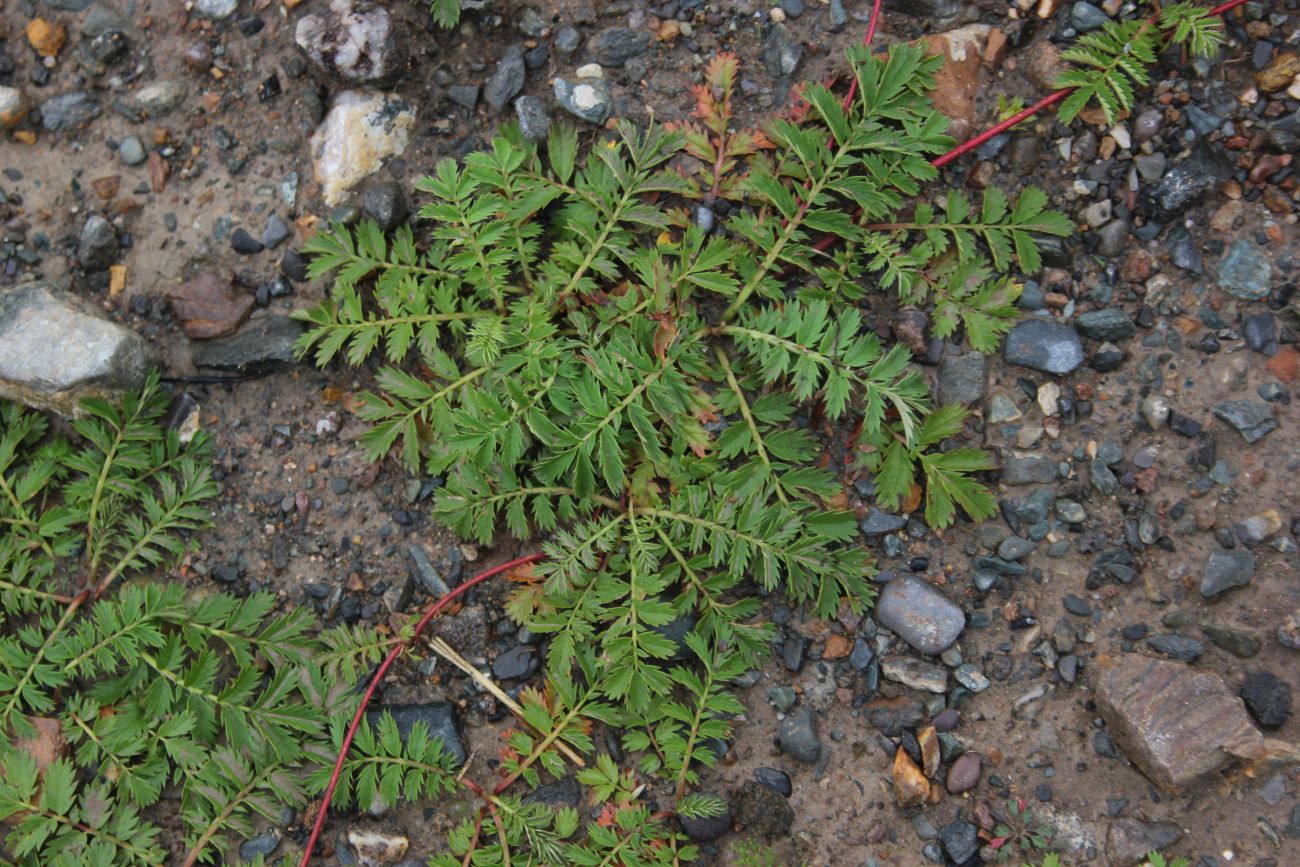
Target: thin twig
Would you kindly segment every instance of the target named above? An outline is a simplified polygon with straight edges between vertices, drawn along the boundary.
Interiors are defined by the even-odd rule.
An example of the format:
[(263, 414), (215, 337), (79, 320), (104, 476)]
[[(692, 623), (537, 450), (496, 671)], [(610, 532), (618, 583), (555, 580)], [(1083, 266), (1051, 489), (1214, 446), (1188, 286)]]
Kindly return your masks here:
[[(470, 663), (443, 639), (439, 637), (426, 638), (426, 644), (439, 655), (458, 668), (495, 697), (523, 722), (527, 725), (523, 707), (503, 690), (490, 678)], [(563, 741), (557, 741), (556, 748), (579, 767), (586, 767), (584, 760)], [(539, 734), (547, 734), (539, 730)]]

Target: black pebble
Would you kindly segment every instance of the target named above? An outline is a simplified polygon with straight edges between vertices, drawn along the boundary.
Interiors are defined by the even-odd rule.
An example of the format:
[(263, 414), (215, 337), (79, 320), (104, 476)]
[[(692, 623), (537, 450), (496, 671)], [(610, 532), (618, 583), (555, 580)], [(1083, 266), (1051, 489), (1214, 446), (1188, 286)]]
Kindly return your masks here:
[(1241, 695), (1250, 713), (1263, 728), (1276, 729), (1285, 723), (1291, 711), (1291, 690), (1290, 685), (1270, 672), (1261, 671), (1249, 674), (1242, 686)]
[(239, 228), (234, 231), (231, 237), (231, 245), (234, 251), (242, 255), (253, 255), (262, 252), (265, 248), (263, 244), (252, 236), (243, 228)]
[(759, 767), (754, 769), (753, 774), (756, 781), (788, 798), (792, 795), (792, 784), (790, 776), (785, 772), (779, 769), (770, 767)]

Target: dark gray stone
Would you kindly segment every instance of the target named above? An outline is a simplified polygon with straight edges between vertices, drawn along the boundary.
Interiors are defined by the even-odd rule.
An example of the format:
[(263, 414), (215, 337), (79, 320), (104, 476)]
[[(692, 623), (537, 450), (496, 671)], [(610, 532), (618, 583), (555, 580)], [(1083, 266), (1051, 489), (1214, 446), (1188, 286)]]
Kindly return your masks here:
[(1185, 216), (1185, 212), (1231, 176), (1234, 168), (1229, 159), (1201, 140), (1186, 159), (1169, 169), (1159, 183), (1144, 190), (1142, 196), (1144, 206), (1158, 222), (1166, 223)]
[(756, 781), (787, 798), (792, 795), (792, 783), (789, 774), (776, 768), (768, 767), (759, 767), (754, 769), (753, 774)]
[(886, 513), (872, 506), (865, 518), (860, 522), (859, 527), (861, 534), (869, 536), (876, 536), (899, 531), (905, 527), (908, 519), (904, 516)]
[(1058, 478), (1057, 460), (1049, 455), (1034, 453), (1008, 453), (1003, 456), (1001, 481), (1010, 486), (1053, 483)]
[(1014, 561), (1019, 560), (1033, 552), (1038, 547), (1036, 542), (1016, 536), (1009, 536), (1000, 542), (998, 548), (998, 556), (1005, 560)]
[(940, 363), (937, 374), (937, 402), (941, 405), (952, 403), (974, 404), (984, 397), (987, 383), (987, 359), (982, 353), (971, 352), (962, 355), (948, 354), (944, 356)]
[(1123, 309), (1113, 307), (1079, 314), (1074, 320), (1075, 327), (1089, 338), (1100, 341), (1121, 341), (1133, 337), (1136, 332), (1136, 327), (1130, 317)]
[(100, 116), (102, 109), (95, 97), (85, 91), (71, 91), (50, 98), (42, 102), (40, 107), (42, 125), (47, 131), (54, 132), (78, 128)]
[(78, 264), (88, 272), (106, 271), (116, 260), (120, 248), (116, 230), (108, 220), (97, 214), (92, 214), (85, 223), (78, 244), (76, 256)]
[(520, 645), (500, 655), (493, 663), (492, 669), (494, 677), (500, 680), (525, 679), (534, 675), (540, 666), (536, 650), (532, 647)]
[(542, 804), (555, 809), (566, 807), (578, 808), (582, 797), (582, 791), (575, 778), (571, 776), (566, 777), (542, 785), (522, 797), (523, 802)]
[(1263, 728), (1271, 730), (1281, 727), (1289, 717), (1291, 711), (1292, 697), (1290, 685), (1269, 671), (1259, 671), (1249, 674), (1244, 682), (1240, 693), (1248, 711)]
[(1214, 415), (1235, 428), (1248, 443), (1256, 442), (1278, 427), (1278, 422), (1273, 413), (1273, 409), (1268, 403), (1247, 399), (1237, 399), (1216, 404), (1213, 408)]
[(271, 829), (263, 833), (249, 839), (239, 845), (239, 856), (242, 862), (253, 862), (258, 856), (267, 857), (274, 853), (279, 846), (281, 841), (280, 833), (275, 829)]
[(447, 91), (448, 98), (453, 102), (472, 111), (477, 104), (481, 87), (477, 85), (465, 84), (457, 84), (449, 87)]
[(934, 655), (940, 654), (955, 642), (964, 628), (967, 619), (961, 609), (934, 586), (920, 577), (908, 574), (900, 576), (885, 585), (877, 602), (875, 616), (879, 623), (897, 634), (912, 647), (923, 653)]
[(1236, 297), (1246, 300), (1260, 300), (1268, 296), (1271, 280), (1271, 265), (1265, 252), (1249, 238), (1239, 237), (1231, 246), (1218, 267), (1218, 285)]
[(1248, 585), (1253, 578), (1255, 566), (1255, 556), (1249, 551), (1237, 549), (1230, 551), (1213, 551), (1207, 561), (1200, 586), (1202, 595), (1206, 598), (1214, 598), (1230, 590)]
[(291, 231), (287, 225), (279, 215), (273, 212), (268, 217), (264, 226), (260, 241), (266, 248), (274, 248), (278, 246), (290, 237)]
[(611, 27), (602, 30), (591, 36), (587, 43), (587, 54), (590, 59), (605, 67), (621, 68), (631, 59), (649, 51), (652, 43), (652, 36), (647, 32), (621, 27)]
[(386, 232), (392, 231), (406, 220), (408, 213), (408, 203), (401, 184), (394, 180), (386, 180), (375, 183), (368, 187), (362, 196), (360, 204), (363, 215), (373, 220)]
[(368, 711), (367, 719), (372, 727), (377, 725), (384, 711), (391, 713), (404, 744), (416, 722), (424, 722), (431, 737), (442, 738), (444, 752), (453, 757), (458, 765), (463, 765), (467, 759), (468, 753), (460, 733), (460, 723), (454, 705), (446, 701), (437, 701), (425, 704), (389, 706)]
[(255, 255), (262, 252), (266, 247), (242, 227), (235, 230), (231, 236), (231, 246), (234, 251), (242, 255)]
[(957, 820), (939, 829), (939, 838), (944, 850), (955, 864), (962, 865), (973, 858), (979, 849), (978, 829), (972, 823), (961, 820)]
[(778, 733), (778, 742), (782, 751), (796, 760), (811, 765), (816, 762), (821, 750), (821, 743), (817, 733), (816, 717), (809, 708), (801, 708), (792, 712), (780, 723)]
[(507, 48), (497, 65), (495, 72), (485, 85), (483, 91), (483, 99), (499, 113), (523, 90), (526, 78), (526, 67), (524, 57), (524, 46), (517, 44)]
[(1248, 346), (1254, 351), (1271, 357), (1279, 351), (1277, 324), (1272, 314), (1267, 312), (1262, 312), (1243, 317), (1242, 335)]
[(762, 52), (762, 59), (766, 70), (771, 77), (777, 79), (789, 79), (796, 71), (803, 54), (803, 46), (783, 24), (775, 24), (769, 31), (764, 40)]
[(1246, 631), (1207, 623), (1203, 623), (1200, 630), (1212, 644), (1229, 653), (1240, 658), (1250, 658), (1256, 656), (1262, 648), (1262, 642), (1258, 636)]
[(720, 815), (708, 817), (692, 818), (687, 816), (679, 815), (678, 820), (685, 834), (696, 842), (709, 842), (717, 839), (730, 831), (733, 821), (731, 811), (728, 807)]
[(884, 8), (896, 11), (922, 19), (944, 19), (954, 17), (962, 11), (965, 6), (958, 0), (885, 0)]
[(1154, 636), (1147, 638), (1147, 644), (1152, 650), (1180, 661), (1189, 663), (1193, 662), (1203, 654), (1206, 648), (1203, 642), (1191, 637), (1174, 633)]
[(1052, 374), (1067, 374), (1076, 369), (1083, 361), (1083, 349), (1078, 333), (1068, 325), (1036, 317), (1020, 321), (1008, 334), (1004, 346), (1004, 357), (1007, 362)]
[(259, 370), (295, 362), (294, 344), (304, 332), (304, 325), (286, 316), (274, 315), (248, 323), (241, 331), (228, 337), (195, 342), (192, 349), (192, 359), (195, 367), (235, 371)]
[(547, 105), (543, 100), (529, 96), (522, 96), (515, 100), (514, 106), (521, 133), (525, 138), (534, 141), (542, 141), (546, 139), (549, 132), (551, 121), (549, 110)]

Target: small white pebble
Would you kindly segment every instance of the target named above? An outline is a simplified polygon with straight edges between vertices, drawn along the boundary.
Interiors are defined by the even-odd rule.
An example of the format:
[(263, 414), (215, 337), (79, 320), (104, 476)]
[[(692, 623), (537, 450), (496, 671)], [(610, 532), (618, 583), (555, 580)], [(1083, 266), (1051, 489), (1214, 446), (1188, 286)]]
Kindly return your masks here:
[(1109, 135), (1113, 138), (1119, 147), (1126, 150), (1130, 148), (1132, 143), (1130, 135), (1125, 125), (1118, 124), (1109, 131)]
[(769, 16), (772, 21), (778, 23), (783, 23), (786, 19), (786, 13), (779, 7), (774, 7), (769, 11)]
[(579, 78), (598, 79), (603, 79), (603, 69), (598, 63), (588, 63), (578, 68), (575, 72), (575, 76)]

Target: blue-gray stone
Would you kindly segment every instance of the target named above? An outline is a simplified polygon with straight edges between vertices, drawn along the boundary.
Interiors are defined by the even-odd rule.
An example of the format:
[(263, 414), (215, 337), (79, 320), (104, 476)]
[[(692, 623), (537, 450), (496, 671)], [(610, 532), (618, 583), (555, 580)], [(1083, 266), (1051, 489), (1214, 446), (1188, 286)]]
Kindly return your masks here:
[(1004, 346), (1004, 357), (1007, 362), (1052, 374), (1067, 374), (1076, 369), (1083, 361), (1083, 349), (1078, 333), (1068, 325), (1039, 318), (1030, 318), (1020, 322), (1008, 333)]
[(253, 862), (258, 856), (269, 857), (280, 846), (281, 838), (279, 832), (274, 828), (247, 840), (239, 845), (239, 857), (242, 862)]
[(619, 27), (611, 27), (600, 31), (592, 36), (587, 42), (587, 53), (590, 59), (605, 67), (622, 68), (627, 61), (648, 51), (651, 47), (652, 39), (648, 31)]
[(1003, 456), (1002, 473), (1002, 482), (1008, 485), (1048, 484), (1056, 481), (1058, 472), (1056, 459), (1048, 455), (1035, 453), (1009, 453)]
[(1271, 266), (1268, 258), (1260, 248), (1248, 238), (1237, 238), (1219, 265), (1218, 274), (1218, 285), (1236, 297), (1248, 300), (1260, 300), (1268, 295), (1271, 278)]
[(385, 710), (392, 715), (403, 743), (407, 740), (414, 725), (421, 721), (425, 724), (430, 736), (442, 739), (444, 752), (455, 759), (457, 765), (463, 765), (467, 759), (468, 754), (460, 734), (460, 727), (455, 708), (449, 701), (435, 701), (427, 704), (387, 706), (367, 712), (367, 719), (371, 726), (376, 726)]
[(1236, 429), (1248, 443), (1256, 442), (1278, 427), (1278, 420), (1274, 417), (1272, 407), (1267, 403), (1246, 399), (1237, 399), (1216, 404), (1213, 408), (1214, 415)]
[(874, 655), (868, 642), (861, 638), (856, 639), (852, 650), (848, 658), (850, 666), (856, 671), (864, 671), (870, 664)]
[(818, 737), (816, 719), (811, 710), (807, 708), (803, 708), (786, 717), (780, 724), (778, 732), (778, 742), (782, 752), (803, 763), (812, 764), (816, 762), (821, 752), (821, 743)]
[(974, 663), (964, 663), (956, 668), (953, 673), (954, 678), (964, 687), (972, 692), (977, 693), (984, 691), (991, 685), (987, 676)]
[(998, 556), (1005, 560), (1012, 561), (1019, 560), (1036, 550), (1037, 543), (1017, 536), (1010, 536), (1002, 540), (998, 547)]
[(147, 158), (146, 150), (139, 137), (132, 135), (122, 140), (118, 149), (119, 156), (127, 166), (136, 166), (144, 163)]
[(1253, 578), (1255, 567), (1255, 559), (1253, 554), (1245, 550), (1237, 549), (1229, 551), (1213, 551), (1208, 559), (1203, 574), (1200, 587), (1202, 596), (1206, 598), (1214, 598), (1230, 590), (1248, 585)]
[(598, 124), (603, 123), (608, 116), (610, 107), (610, 96), (607, 85), (602, 79), (582, 78), (573, 82), (557, 77), (554, 83), (554, 92), (557, 102), (568, 111), (581, 119)]
[(1100, 341), (1119, 341), (1131, 338), (1136, 332), (1136, 327), (1127, 312), (1120, 308), (1111, 307), (1099, 310), (1091, 311), (1078, 315), (1074, 320), (1075, 327), (1087, 337)]
[(783, 24), (777, 24), (771, 28), (765, 40), (762, 51), (762, 57), (765, 68), (770, 76), (775, 79), (788, 78), (794, 74), (802, 57), (804, 47)]
[(859, 528), (862, 535), (881, 535), (901, 530), (907, 524), (907, 518), (904, 516), (888, 514), (876, 508), (872, 507), (865, 518), (860, 523)]
[(1175, 633), (1153, 636), (1147, 639), (1148, 646), (1156, 652), (1187, 663), (1194, 662), (1205, 651), (1206, 647), (1204, 643), (1197, 639)]
[(549, 110), (546, 103), (542, 100), (535, 97), (525, 95), (517, 98), (514, 105), (521, 133), (526, 139), (533, 141), (540, 141), (545, 140), (549, 132), (551, 121)]
[(77, 90), (57, 95), (42, 102), (40, 107), (43, 127), (49, 132), (56, 132), (81, 126), (100, 116), (102, 110), (96, 98), (86, 91)]
[(939, 838), (950, 859), (957, 864), (964, 864), (973, 859), (978, 851), (980, 846), (977, 827), (971, 823), (961, 820), (957, 820), (939, 829)]
[(502, 111), (523, 89), (526, 77), (526, 69), (523, 45), (517, 44), (507, 48), (500, 60), (494, 73), (485, 85), (483, 91), (483, 98), (498, 112)]
[(986, 390), (987, 368), (986, 357), (977, 351), (963, 354), (946, 354), (940, 363), (937, 374), (936, 391), (938, 403), (942, 405), (954, 403), (974, 404), (983, 398)]
[(878, 600), (875, 614), (879, 623), (894, 632), (917, 651), (933, 655), (940, 654), (955, 642), (964, 628), (967, 619), (961, 609), (930, 583), (914, 575), (903, 575), (885, 585)]
[[(1110, 20), (1109, 16), (1101, 9), (1089, 3), (1080, 1), (1071, 6), (1070, 22), (1076, 29), (1082, 32), (1088, 32), (1100, 29), (1106, 25)], [(962, 859), (954, 859), (960, 863)]]

